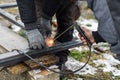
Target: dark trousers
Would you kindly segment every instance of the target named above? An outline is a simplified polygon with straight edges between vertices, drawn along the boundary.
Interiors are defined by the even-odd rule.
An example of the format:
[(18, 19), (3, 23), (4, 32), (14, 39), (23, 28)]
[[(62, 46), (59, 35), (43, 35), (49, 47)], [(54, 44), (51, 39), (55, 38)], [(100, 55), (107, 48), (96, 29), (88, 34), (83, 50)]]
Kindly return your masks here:
[[(63, 0), (65, 1), (60, 0), (62, 1), (58, 3), (60, 3), (59, 5), (55, 3), (51, 3), (47, 2), (45, 3), (50, 5), (45, 5), (44, 4), (43, 12), (46, 16), (47, 13), (47, 16), (49, 19), (56, 13), (57, 22), (58, 26), (58, 32), (56, 36), (56, 37), (60, 35), (62, 33), (67, 29), (68, 29), (73, 22), (80, 16), (80, 12), (79, 7), (76, 3), (77, 2), (71, 2), (68, 0)], [(62, 43), (67, 42), (72, 40), (73, 36), (73, 27), (71, 28), (58, 38), (57, 41), (61, 42)], [(60, 52), (57, 54), (55, 54), (61, 58), (60, 61), (60, 62), (65, 63), (63, 62), (67, 61), (67, 57), (69, 53), (69, 51), (67, 50), (65, 51)], [(49, 9), (45, 9), (45, 6), (48, 8)], [(55, 2), (57, 0), (51, 0)], [(56, 9), (55, 7), (56, 5)], [(53, 5), (55, 6), (52, 6)]]
[(36, 14), (35, 8), (36, 10), (35, 5), (35, 1), (33, 0), (16, 0), (17, 2), (18, 7), (20, 14), (22, 22), (26, 24), (29, 23), (33, 23), (37, 21)]
[(120, 0), (107, 0), (110, 11), (113, 19), (116, 31), (117, 31), (119, 40), (120, 40), (120, 10), (119, 6), (120, 4)]
[[(80, 14), (80, 12), (78, 6), (77, 7), (76, 2), (70, 2), (70, 0), (34, 0), (36, 1), (32, 0), (17, 0), (18, 5), (22, 21), (24, 22), (22, 23), (29, 23), (34, 22), (38, 19), (36, 18), (42, 16), (48, 19), (52, 19), (53, 15), (57, 14), (56, 15), (58, 26), (58, 34), (56, 35), (59, 35), (67, 29), (68, 29), (71, 24), (75, 21), (77, 15), (78, 18)], [(73, 37), (73, 28), (70, 29), (57, 39), (57, 41), (64, 43), (63, 42), (71, 41)], [(65, 51), (60, 54), (56, 54), (59, 56), (67, 58), (65, 57), (67, 57), (68, 53), (68, 50), (67, 52)], [(41, 5), (40, 2), (40, 1), (42, 1)], [(68, 59), (64, 59), (66, 60)]]

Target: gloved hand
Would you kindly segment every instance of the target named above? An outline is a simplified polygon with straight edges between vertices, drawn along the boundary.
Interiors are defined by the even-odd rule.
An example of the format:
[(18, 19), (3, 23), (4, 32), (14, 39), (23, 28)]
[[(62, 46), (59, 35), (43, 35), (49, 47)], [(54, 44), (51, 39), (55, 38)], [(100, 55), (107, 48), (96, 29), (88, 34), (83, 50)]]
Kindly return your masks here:
[(38, 28), (40, 32), (43, 36), (45, 38), (52, 36), (51, 35), (52, 27), (49, 19), (48, 19), (41, 17), (38, 21)]
[(28, 30), (26, 31), (26, 35), (28, 39), (30, 48), (35, 49), (40, 49), (46, 46), (45, 41), (42, 35), (39, 31), (38, 29), (34, 29), (32, 30)]

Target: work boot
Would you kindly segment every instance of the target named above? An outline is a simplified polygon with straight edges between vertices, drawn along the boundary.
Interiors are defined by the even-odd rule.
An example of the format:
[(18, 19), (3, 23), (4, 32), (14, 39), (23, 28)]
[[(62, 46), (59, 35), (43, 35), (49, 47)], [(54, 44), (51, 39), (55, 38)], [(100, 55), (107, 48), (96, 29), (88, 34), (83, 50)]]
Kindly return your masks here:
[(59, 64), (60, 74), (60, 80), (63, 80), (65, 76), (65, 63), (64, 63), (60, 65)]
[(68, 54), (69, 56), (70, 52), (69, 50), (64, 50), (66, 51), (57, 52), (56, 55), (57, 56), (59, 57), (59, 63), (57, 64), (59, 69), (60, 69), (61, 74), (60, 75), (60, 80), (63, 80), (66, 74), (63, 74), (66, 72), (67, 68), (65, 65), (65, 63), (67, 60)]

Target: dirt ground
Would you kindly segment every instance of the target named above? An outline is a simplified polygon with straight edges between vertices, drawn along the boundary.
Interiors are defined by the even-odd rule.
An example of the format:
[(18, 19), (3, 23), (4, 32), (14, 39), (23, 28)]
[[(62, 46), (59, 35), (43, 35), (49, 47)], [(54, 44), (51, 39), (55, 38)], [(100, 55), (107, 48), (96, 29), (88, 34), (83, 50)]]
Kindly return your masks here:
[(0, 71), (0, 80), (29, 80), (25, 78), (25, 74), (17, 75), (13, 75), (6, 71), (7, 70), (4, 70)]

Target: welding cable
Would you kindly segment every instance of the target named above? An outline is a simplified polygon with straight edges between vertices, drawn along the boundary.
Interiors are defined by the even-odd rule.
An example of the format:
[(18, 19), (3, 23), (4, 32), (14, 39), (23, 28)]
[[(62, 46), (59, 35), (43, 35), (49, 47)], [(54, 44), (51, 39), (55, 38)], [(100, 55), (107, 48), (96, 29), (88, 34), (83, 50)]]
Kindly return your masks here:
[(47, 70), (60, 74), (64, 74), (65, 75), (69, 74), (73, 74), (79, 71), (85, 67), (88, 63), (90, 59), (91, 55), (91, 48), (89, 48), (90, 50), (89, 56), (86, 62), (83, 66), (76, 70), (71, 72), (64, 72), (56, 71), (52, 69), (51, 69), (43, 64), (41, 63), (43, 62), (40, 62), (36, 61), (36, 60), (26, 53), (17, 49), (12, 50), (14, 51), (16, 51), (20, 54), (23, 54), (31, 60), (39, 65)]
[(85, 67), (88, 63), (90, 61), (91, 55), (91, 45), (88, 40), (86, 40), (88, 44), (89, 49), (90, 51), (89, 50), (89, 55), (87, 60), (85, 64), (83, 66), (76, 70), (71, 72), (64, 72), (56, 71), (52, 69), (51, 69), (43, 64), (41, 63), (43, 62), (39, 62), (37, 61), (29, 55), (28, 54), (17, 49), (13, 49), (16, 50), (19, 54), (23, 54), (31, 60), (44, 68), (53, 72), (60, 74), (64, 74), (65, 75), (69, 74), (73, 74), (79, 71)]
[[(73, 74), (79, 71), (85, 67), (88, 63), (90, 61), (91, 55), (91, 44), (89, 40), (88, 38), (87, 40), (87, 38), (84, 34), (83, 32), (78, 30), (79, 34), (80, 32), (83, 36), (84, 37), (85, 37), (88, 47), (90, 51), (89, 50), (89, 55), (87, 60), (85, 64), (83, 66), (76, 70), (71, 72), (64, 72), (56, 71), (52, 69), (51, 69), (43, 64), (41, 63), (43, 62), (39, 62), (37, 61), (29, 55), (28, 54), (17, 49), (13, 49), (16, 50), (19, 54), (23, 54), (31, 60), (44, 68), (53, 72), (60, 74), (64, 74), (65, 75), (69, 74)], [(60, 37), (62, 35), (71, 28), (75, 26), (77, 24), (75, 23), (74, 23), (60, 35), (58, 36)], [(58, 37), (55, 39), (56, 40)], [(77, 27), (76, 26), (76, 28), (77, 28)], [(81, 32), (82, 32), (83, 33), (81, 33)]]

